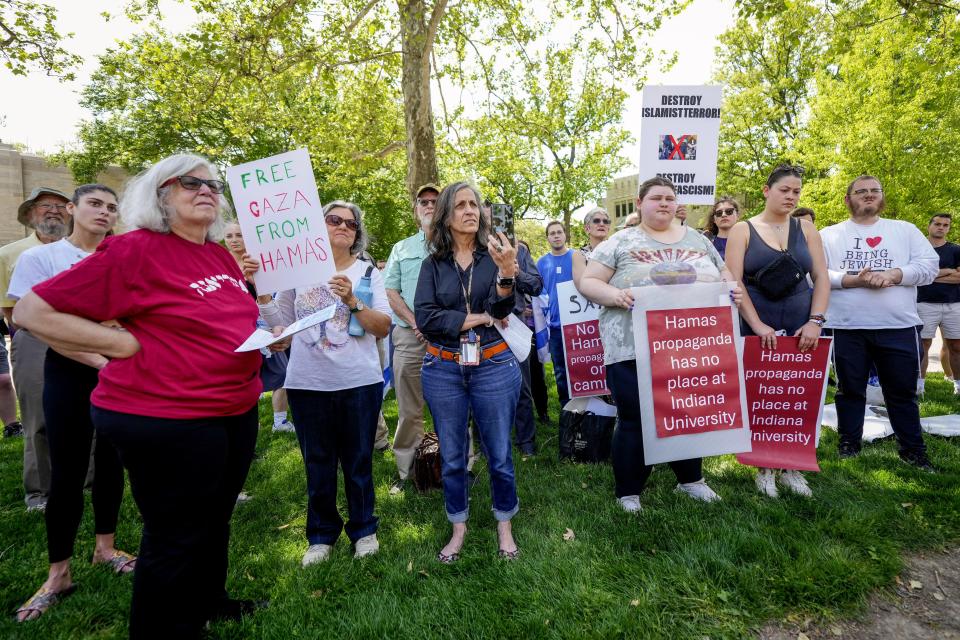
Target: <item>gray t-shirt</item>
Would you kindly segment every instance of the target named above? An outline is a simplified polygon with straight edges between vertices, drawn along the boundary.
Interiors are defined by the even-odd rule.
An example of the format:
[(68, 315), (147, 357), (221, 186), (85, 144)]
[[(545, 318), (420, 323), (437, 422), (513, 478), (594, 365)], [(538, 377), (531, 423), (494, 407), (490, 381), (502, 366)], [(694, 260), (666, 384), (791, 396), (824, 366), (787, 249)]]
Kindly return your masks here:
[[(591, 259), (616, 271), (609, 282), (612, 286), (622, 289), (655, 285), (686, 284), (697, 282), (720, 282), (724, 262), (711, 242), (693, 228), (686, 228), (686, 235), (675, 243), (666, 244), (649, 237), (640, 226), (622, 230), (599, 245), (592, 253)], [(636, 359), (631, 311), (616, 307), (603, 307), (599, 313), (599, 329), (605, 352), (604, 359), (605, 365)]]
[(31, 248), (20, 255), (16, 262), (7, 294), (9, 298), (18, 300), (31, 291), (33, 287), (68, 269), (91, 254), (77, 247), (64, 238), (59, 241)]

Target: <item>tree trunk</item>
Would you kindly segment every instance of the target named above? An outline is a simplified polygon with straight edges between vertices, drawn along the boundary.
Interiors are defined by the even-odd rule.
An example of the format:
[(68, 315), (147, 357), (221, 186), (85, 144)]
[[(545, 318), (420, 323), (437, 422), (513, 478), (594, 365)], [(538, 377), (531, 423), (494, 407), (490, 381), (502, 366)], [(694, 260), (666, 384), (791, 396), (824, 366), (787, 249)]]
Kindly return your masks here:
[(406, 185), (412, 201), (417, 188), (426, 183), (438, 183), (438, 174), (434, 129), (432, 114), (430, 77), (431, 73), (429, 52), (432, 44), (427, 24), (427, 9), (425, 0), (398, 0), (401, 26), (402, 56), (402, 89), (406, 130), (406, 150), (407, 164)]

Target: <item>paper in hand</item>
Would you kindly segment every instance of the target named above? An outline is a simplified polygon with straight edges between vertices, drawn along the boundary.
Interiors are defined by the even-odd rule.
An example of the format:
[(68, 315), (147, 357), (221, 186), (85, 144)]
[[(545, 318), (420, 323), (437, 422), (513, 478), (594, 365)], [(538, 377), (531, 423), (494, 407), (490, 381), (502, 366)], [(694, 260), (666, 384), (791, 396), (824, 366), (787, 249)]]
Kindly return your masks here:
[(266, 347), (289, 336), (332, 318), (337, 306), (334, 304), (291, 324), (280, 334), (275, 336), (270, 332), (257, 328), (234, 352), (244, 352), (256, 350)]

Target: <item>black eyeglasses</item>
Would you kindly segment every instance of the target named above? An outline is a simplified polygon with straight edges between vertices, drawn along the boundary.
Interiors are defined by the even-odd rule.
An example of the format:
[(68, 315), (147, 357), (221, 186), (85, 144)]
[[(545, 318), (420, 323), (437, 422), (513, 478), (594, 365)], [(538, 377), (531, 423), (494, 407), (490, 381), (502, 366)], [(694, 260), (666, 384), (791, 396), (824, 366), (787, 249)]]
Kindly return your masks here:
[(225, 189), (225, 183), (218, 180), (206, 180), (193, 176), (184, 175), (171, 177), (160, 185), (160, 189), (166, 187), (178, 182), (184, 189), (192, 191), (199, 191), (203, 185), (207, 185), (212, 192), (216, 194), (222, 194)]
[(603, 224), (604, 225), (610, 225), (610, 220), (605, 218), (593, 218), (591, 221), (592, 224), (597, 225)]
[(342, 224), (346, 225), (349, 230), (356, 231), (359, 229), (359, 223), (353, 219), (347, 219), (335, 214), (329, 214), (325, 216), (325, 223), (332, 227), (338, 227)]
[(728, 208), (724, 209), (719, 209), (715, 211), (713, 215), (716, 217), (720, 217), (733, 216), (737, 214), (736, 209), (732, 208)]
[(431, 199), (417, 198), (417, 204), (424, 207), (431, 206), (436, 206), (437, 199)]

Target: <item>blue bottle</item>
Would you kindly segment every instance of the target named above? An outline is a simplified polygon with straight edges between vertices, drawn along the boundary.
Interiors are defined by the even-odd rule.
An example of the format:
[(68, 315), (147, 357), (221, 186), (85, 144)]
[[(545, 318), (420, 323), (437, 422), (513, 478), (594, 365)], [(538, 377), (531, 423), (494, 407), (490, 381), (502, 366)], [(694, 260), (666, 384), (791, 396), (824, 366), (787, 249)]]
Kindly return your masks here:
[[(358, 299), (362, 301), (365, 306), (372, 305), (373, 293), (371, 283), (371, 275), (373, 266), (370, 266), (364, 275), (354, 288), (354, 293)], [(349, 335), (356, 337), (364, 336), (365, 331), (355, 314), (351, 314), (348, 331)]]

